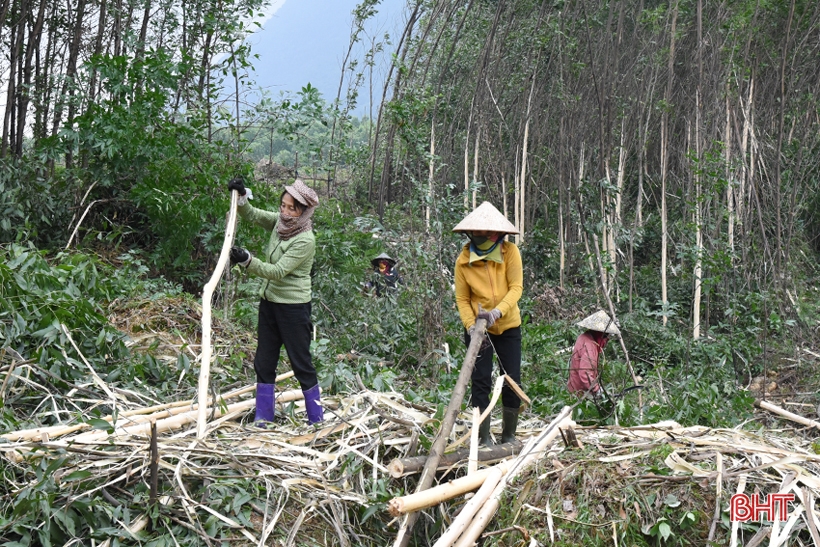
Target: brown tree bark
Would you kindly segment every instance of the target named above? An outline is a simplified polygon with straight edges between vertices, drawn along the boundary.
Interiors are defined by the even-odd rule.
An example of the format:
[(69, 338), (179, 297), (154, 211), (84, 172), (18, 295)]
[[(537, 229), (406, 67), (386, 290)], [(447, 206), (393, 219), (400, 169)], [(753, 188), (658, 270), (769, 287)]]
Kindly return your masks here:
[(29, 33), (26, 43), (26, 52), (21, 71), (22, 83), (21, 90), (19, 94), (19, 100), (17, 116), (17, 124), (15, 153), (18, 157), (22, 157), (26, 121), (28, 117), (28, 109), (31, 98), (31, 83), (32, 64), (34, 53), (39, 48), (45, 16), (45, 11), (47, 0), (41, 0), (36, 19), (33, 27)]

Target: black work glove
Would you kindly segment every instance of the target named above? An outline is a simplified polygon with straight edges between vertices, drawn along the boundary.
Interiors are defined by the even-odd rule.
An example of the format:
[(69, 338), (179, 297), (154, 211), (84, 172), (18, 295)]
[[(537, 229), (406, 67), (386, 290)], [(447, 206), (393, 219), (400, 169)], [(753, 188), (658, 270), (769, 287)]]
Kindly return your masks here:
[(228, 188), (229, 192), (233, 190), (237, 191), (239, 196), (244, 196), (246, 192), (246, 189), (244, 185), (244, 181), (242, 177), (236, 177), (230, 180), (228, 184)]
[(247, 267), (251, 260), (252, 256), (248, 251), (242, 248), (238, 247), (232, 247), (230, 253), (230, 260), (232, 265), (236, 264), (240, 264), (242, 266)]

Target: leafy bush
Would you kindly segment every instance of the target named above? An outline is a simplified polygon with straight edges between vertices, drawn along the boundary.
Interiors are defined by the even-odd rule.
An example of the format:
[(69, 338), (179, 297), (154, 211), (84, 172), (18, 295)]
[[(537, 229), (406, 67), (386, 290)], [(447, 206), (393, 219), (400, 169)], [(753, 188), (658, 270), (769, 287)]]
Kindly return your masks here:
[(34, 161), (8, 158), (0, 160), (0, 242), (20, 242), (29, 241), (41, 247), (64, 246), (68, 239), (67, 230), (73, 218), (71, 208), (75, 184), (69, 183), (62, 170), (49, 176), (45, 166)]

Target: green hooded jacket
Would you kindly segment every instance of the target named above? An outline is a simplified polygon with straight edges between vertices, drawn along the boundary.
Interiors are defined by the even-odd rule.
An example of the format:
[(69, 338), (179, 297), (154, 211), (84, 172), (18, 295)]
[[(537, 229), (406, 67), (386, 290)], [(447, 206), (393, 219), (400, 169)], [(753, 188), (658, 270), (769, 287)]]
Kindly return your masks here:
[(301, 233), (285, 241), (280, 240), (276, 227), (280, 214), (256, 208), (249, 204), (238, 207), (239, 215), (245, 220), (260, 226), (272, 232), (263, 259), (253, 257), (247, 269), (250, 273), (264, 279), (259, 296), (271, 302), (286, 304), (310, 303), (312, 294), (310, 274), (315, 254), (315, 237), (312, 230)]

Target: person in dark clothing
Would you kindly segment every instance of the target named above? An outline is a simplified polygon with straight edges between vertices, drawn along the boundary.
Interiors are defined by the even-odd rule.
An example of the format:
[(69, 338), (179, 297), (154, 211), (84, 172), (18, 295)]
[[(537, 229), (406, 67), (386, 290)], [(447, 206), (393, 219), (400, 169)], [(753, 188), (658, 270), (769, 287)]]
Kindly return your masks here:
[(396, 260), (395, 260), (385, 253), (382, 253), (371, 260), (372, 270), (370, 278), (364, 285), (365, 292), (370, 293), (375, 292), (376, 296), (382, 296), (388, 294), (388, 292), (396, 290), (403, 281), (399, 273)]
[(233, 247), (230, 254), (231, 263), (243, 266), (252, 274), (263, 279), (258, 319), (258, 343), (254, 364), (257, 378), (255, 424), (265, 428), (273, 421), (275, 410), (275, 377), (282, 347), (287, 351), (295, 376), (303, 390), (308, 421), (313, 424), (323, 421), (323, 409), (320, 403), (320, 389), (310, 352), (310, 344), (312, 335), (311, 306), (312, 287), (310, 274), (315, 254), (315, 242), (311, 217), (319, 203), (317, 193), (298, 179), (281, 194), (279, 212), (271, 212), (256, 208), (249, 204), (252, 194), (241, 179), (233, 179), (228, 186), (229, 191), (236, 190), (239, 195), (239, 214), (243, 220), (251, 222), (272, 232), (263, 259), (253, 257), (246, 249)]

